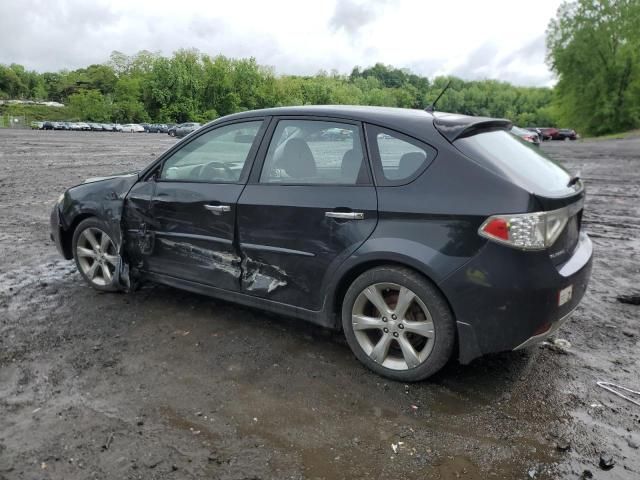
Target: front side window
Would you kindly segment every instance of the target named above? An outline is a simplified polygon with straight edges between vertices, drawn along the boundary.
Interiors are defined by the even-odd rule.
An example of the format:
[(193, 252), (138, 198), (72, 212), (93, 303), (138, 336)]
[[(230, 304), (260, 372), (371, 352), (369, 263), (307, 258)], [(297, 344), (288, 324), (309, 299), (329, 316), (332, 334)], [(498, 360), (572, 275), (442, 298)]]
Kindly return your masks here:
[(414, 139), (390, 130), (369, 126), (368, 132), (375, 143), (374, 151), (377, 151), (380, 163), (379, 167), (384, 178), (389, 184), (400, 184), (413, 179), (418, 173), (422, 172), (435, 156), (435, 151), (428, 146)]
[(239, 181), (249, 153), (263, 121), (253, 121), (224, 126), (217, 128), (199, 136), (185, 145), (165, 161), (160, 178), (166, 180), (213, 182), (211, 183), (233, 183)]
[(266, 157), (260, 179), (260, 183), (305, 184), (328, 184), (351, 185), (370, 183), (368, 169), (364, 157), (359, 126), (355, 125), (328, 121), (302, 120), (280, 120), (275, 130)]

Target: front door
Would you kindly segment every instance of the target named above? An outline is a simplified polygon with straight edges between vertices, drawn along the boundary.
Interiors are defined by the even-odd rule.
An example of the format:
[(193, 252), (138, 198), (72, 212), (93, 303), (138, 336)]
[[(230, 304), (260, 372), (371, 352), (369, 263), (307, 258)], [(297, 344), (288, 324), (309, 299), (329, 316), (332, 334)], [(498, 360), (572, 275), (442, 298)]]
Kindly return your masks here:
[(239, 255), (234, 238), (237, 202), (244, 185), (257, 144), (262, 120), (229, 124), (214, 128), (195, 137), (161, 163), (155, 177), (150, 210), (150, 220), (141, 233), (145, 270), (228, 290), (239, 290), (241, 268)]
[(343, 260), (349, 257), (372, 233), (377, 222), (377, 198), (362, 140), (362, 130), (360, 124), (341, 121), (280, 118), (273, 128), (269, 146), (263, 154), (264, 160), (261, 171), (254, 171), (238, 202), (238, 238), (243, 258), (242, 288), (244, 292), (310, 310), (321, 310), (324, 298), (323, 287)]

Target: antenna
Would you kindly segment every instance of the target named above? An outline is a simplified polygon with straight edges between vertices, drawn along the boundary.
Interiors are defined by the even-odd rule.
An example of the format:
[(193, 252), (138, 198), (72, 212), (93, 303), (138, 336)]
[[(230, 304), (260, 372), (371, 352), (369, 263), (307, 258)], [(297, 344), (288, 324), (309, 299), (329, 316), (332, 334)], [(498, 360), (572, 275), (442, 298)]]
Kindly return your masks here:
[(451, 84), (451, 80), (449, 80), (445, 87), (437, 97), (430, 105), (425, 108), (425, 111), (429, 113), (433, 113), (435, 109), (436, 104), (439, 100), (444, 94), (447, 91)]

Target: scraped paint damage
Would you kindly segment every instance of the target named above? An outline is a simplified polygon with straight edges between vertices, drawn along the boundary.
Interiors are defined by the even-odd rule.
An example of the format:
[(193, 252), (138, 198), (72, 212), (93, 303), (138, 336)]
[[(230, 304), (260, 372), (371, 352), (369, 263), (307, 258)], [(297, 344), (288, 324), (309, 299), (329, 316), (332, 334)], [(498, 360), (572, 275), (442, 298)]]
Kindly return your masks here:
[(156, 241), (162, 248), (170, 250), (176, 254), (190, 261), (198, 264), (198, 266), (208, 269), (220, 271), (227, 273), (235, 278), (240, 278), (242, 272), (240, 266), (241, 258), (233, 253), (213, 250), (204, 248), (185, 241), (176, 241), (162, 237), (156, 233)]
[(276, 266), (263, 263), (245, 256), (242, 261), (241, 265), (242, 269), (242, 286), (243, 290), (254, 292), (263, 292), (270, 293), (278, 288), (286, 286), (288, 275), (284, 270)]
[(135, 290), (137, 285), (137, 271), (145, 268), (144, 258), (150, 255), (159, 248), (185, 259), (185, 264), (194, 264), (201, 268), (230, 275), (236, 280), (241, 291), (255, 292), (269, 294), (288, 285), (289, 276), (282, 268), (248, 257), (236, 243), (231, 251), (226, 248), (219, 250), (206, 248), (184, 238), (177, 238), (173, 235), (163, 236), (163, 232), (157, 231), (157, 227), (146, 202), (141, 203), (147, 208), (139, 208), (134, 198), (125, 208), (131, 209), (129, 222), (132, 218), (140, 229), (126, 230), (124, 210), (126, 197), (134, 182), (129, 178), (114, 179), (113, 187), (99, 203), (102, 211), (101, 216), (111, 225), (117, 244), (119, 259), (111, 284), (120, 290), (129, 291)]
[[(183, 240), (178, 241), (168, 238), (163, 238), (161, 232), (146, 231), (135, 233), (138, 250), (142, 255), (150, 255), (154, 250), (155, 246), (168, 250), (190, 262), (198, 265), (199, 267), (225, 273), (240, 281), (241, 290), (253, 292), (261, 292), (269, 294), (279, 288), (285, 287), (288, 283), (288, 274), (282, 268), (253, 259), (245, 255), (241, 256), (227, 251), (219, 251), (205, 248)], [(121, 256), (122, 270), (126, 269), (128, 283), (128, 264), (125, 258)]]

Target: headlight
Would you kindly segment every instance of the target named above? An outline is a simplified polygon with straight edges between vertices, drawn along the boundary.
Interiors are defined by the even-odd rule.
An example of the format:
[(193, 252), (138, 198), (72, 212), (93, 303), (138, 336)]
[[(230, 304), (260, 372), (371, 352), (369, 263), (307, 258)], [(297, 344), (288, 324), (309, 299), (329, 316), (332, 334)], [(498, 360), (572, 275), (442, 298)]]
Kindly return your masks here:
[(62, 193), (58, 198), (56, 203), (58, 204), (62, 203), (63, 199), (64, 201), (65, 193)]

